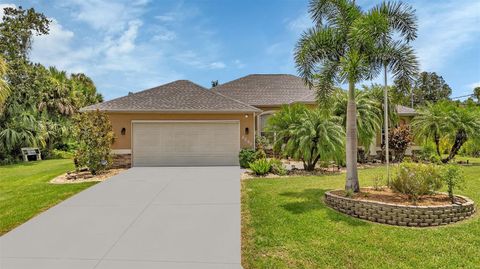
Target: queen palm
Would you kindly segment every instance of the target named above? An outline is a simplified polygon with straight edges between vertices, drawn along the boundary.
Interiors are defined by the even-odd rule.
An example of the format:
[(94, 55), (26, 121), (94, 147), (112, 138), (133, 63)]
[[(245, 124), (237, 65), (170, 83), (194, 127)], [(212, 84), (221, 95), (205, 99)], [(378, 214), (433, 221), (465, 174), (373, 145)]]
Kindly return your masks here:
[[(388, 13), (375, 8), (367, 12), (362, 12), (358, 6), (353, 1), (345, 0), (312, 0), (310, 4), (310, 14), (315, 23), (314, 27), (304, 32), (295, 49), (295, 60), (298, 72), (304, 79), (306, 84), (317, 89), (318, 99), (324, 102), (331, 98), (335, 83), (348, 83), (348, 100), (346, 122), (346, 135), (347, 139), (346, 148), (347, 177), (345, 188), (357, 192), (361, 189), (358, 182), (357, 161), (357, 129), (355, 93), (355, 85), (360, 82), (377, 76), (382, 68), (383, 60), (389, 55), (395, 55), (400, 59), (403, 55), (396, 45), (382, 50), (379, 45), (381, 40), (390, 32), (392, 19)], [(406, 66), (400, 64), (408, 61), (404, 59), (391, 64), (395, 76), (402, 76), (408, 74), (401, 69)]]
[[(389, 121), (388, 88), (387, 76), (388, 72), (392, 72), (400, 87), (406, 87), (406, 85), (410, 85), (418, 71), (418, 64), (417, 59), (413, 50), (407, 43), (417, 38), (417, 26), (414, 11), (411, 7), (399, 2), (384, 2), (373, 8), (374, 12), (382, 14), (388, 18), (388, 31), (384, 32), (380, 37), (377, 44), (379, 52), (378, 60), (383, 69), (384, 87), (384, 91), (383, 95), (384, 99), (384, 127), (385, 155), (387, 174), (387, 182), (389, 182), (389, 144), (388, 131)], [(397, 33), (399, 38), (396, 40), (392, 37)]]

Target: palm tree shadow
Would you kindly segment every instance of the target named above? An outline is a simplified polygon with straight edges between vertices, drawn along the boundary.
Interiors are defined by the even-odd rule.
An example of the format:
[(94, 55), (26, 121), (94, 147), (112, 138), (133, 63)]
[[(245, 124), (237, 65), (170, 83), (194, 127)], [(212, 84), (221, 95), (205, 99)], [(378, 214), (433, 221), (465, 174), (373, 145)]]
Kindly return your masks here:
[(324, 199), (324, 193), (329, 190), (320, 189), (306, 189), (301, 192), (288, 192), (280, 193), (280, 195), (287, 197), (303, 199), (300, 201), (287, 203), (282, 205), (283, 208), (293, 214), (301, 214), (312, 211), (320, 210), (325, 211), (326, 215), (331, 221), (340, 222), (344, 222), (352, 226), (362, 226), (369, 225), (369, 223), (359, 219), (340, 213), (329, 207), (325, 204)]

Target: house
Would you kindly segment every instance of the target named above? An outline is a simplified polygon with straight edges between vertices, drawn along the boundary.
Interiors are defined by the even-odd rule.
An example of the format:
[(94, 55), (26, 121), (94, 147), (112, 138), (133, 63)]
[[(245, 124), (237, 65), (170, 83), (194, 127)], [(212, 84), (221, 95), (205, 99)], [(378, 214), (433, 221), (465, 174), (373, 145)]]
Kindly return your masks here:
[[(217, 86), (212, 89), (208, 89), (187, 80), (179, 80), (139, 92), (84, 108), (80, 111), (100, 110), (106, 112), (110, 119), (116, 137), (112, 148), (116, 165), (133, 166), (221, 165), (238, 165), (238, 153), (241, 148), (255, 148), (255, 134), (263, 134), (267, 119), (286, 104), (303, 103), (309, 106), (315, 106), (315, 93), (305, 86), (301, 77), (285, 74), (253, 74)], [(405, 116), (405, 123), (409, 123), (409, 118), (415, 112), (403, 107), (398, 110), (401, 118)]]

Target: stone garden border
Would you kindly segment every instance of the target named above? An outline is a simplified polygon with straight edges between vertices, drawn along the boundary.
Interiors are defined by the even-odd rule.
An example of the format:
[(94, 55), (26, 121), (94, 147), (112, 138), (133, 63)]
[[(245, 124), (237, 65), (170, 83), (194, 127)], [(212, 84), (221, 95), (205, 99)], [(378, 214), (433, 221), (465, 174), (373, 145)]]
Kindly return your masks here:
[(444, 225), (457, 222), (472, 216), (475, 212), (475, 206), (472, 200), (464, 196), (456, 195), (456, 196), (465, 200), (463, 204), (456, 204), (437, 206), (421, 206), (399, 205), (381, 202), (365, 200), (356, 200), (351, 198), (339, 196), (329, 191), (325, 193), (325, 201), (328, 206), (342, 213), (358, 218), (385, 224), (401, 226), (424, 227)]

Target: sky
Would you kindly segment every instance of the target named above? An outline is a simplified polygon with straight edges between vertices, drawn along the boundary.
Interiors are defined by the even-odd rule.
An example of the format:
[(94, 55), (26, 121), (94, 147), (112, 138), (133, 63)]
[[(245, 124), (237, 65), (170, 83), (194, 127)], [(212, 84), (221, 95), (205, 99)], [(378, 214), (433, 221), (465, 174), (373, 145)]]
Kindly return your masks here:
[[(92, 78), (98, 89), (107, 100), (180, 79), (187, 79), (209, 88), (213, 79), (223, 83), (249, 74), (262, 73), (281, 73), (296, 74), (293, 58), (293, 49), (302, 32), (312, 25), (307, 12), (308, 0), (195, 0), (109, 0), (32, 0), (26, 1), (0, 0), (0, 14), (5, 6), (33, 7), (52, 20), (49, 36), (35, 36), (30, 56), (31, 60), (47, 66), (53, 66), (71, 73), (83, 72)], [(470, 94), (475, 86), (480, 86), (480, 0), (409, 0), (405, 2), (415, 7), (419, 26), (419, 37), (412, 43), (419, 58), (422, 71), (435, 72), (443, 77), (453, 90), (452, 97)], [(381, 1), (357, 0), (358, 4), (366, 10)]]

